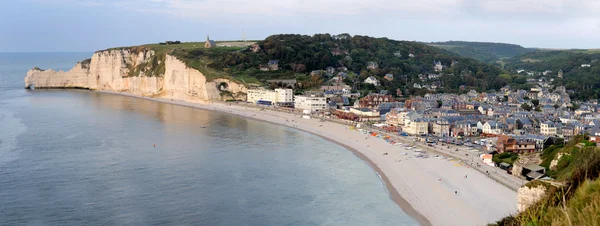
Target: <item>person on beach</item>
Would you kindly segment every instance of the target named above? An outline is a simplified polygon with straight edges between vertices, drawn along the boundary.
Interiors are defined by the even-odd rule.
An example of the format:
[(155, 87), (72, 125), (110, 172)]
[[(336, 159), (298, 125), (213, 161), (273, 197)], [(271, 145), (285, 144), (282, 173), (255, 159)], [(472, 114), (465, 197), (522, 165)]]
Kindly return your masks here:
[(457, 191), (455, 191), (455, 195), (457, 195)]
[(467, 175), (465, 175), (465, 178), (467, 178)]

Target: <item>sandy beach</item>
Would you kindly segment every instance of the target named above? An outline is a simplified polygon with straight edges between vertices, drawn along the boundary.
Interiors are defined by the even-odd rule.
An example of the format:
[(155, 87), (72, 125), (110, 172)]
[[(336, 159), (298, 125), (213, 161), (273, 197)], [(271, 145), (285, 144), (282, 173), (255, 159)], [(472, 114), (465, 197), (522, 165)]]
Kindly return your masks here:
[(408, 148), (403, 145), (392, 145), (383, 139), (371, 136), (362, 132), (351, 130), (347, 125), (315, 119), (305, 119), (295, 114), (266, 110), (242, 105), (222, 103), (202, 104), (166, 99), (145, 97), (124, 93), (100, 91), (101, 92), (128, 96), (232, 114), (287, 126), (311, 133), (341, 145), (351, 151), (364, 160), (377, 172), (385, 183), (393, 200), (408, 214), (415, 219), (422, 225), (485, 225), (517, 212), (516, 192), (477, 171), (462, 164), (455, 159), (440, 157), (432, 157), (436, 155), (431, 153), (429, 158), (417, 158), (414, 151), (418, 148)]

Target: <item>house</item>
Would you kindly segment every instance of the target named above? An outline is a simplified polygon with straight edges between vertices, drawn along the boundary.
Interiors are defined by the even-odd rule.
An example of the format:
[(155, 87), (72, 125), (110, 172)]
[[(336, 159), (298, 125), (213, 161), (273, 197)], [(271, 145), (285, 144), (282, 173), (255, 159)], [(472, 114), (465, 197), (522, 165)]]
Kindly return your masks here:
[(414, 54), (410, 53), (409, 52), (409, 57), (412, 58), (416, 57), (415, 56)]
[(263, 71), (269, 71), (269, 67), (266, 65), (260, 64), (259, 67), (260, 70)]
[(582, 69), (584, 67), (591, 67), (591, 65), (589, 64), (583, 64), (581, 65)]
[(556, 136), (557, 134), (557, 127), (555, 123), (551, 121), (546, 121), (540, 124), (540, 134), (544, 136)]
[(502, 134), (507, 127), (503, 124), (495, 121), (487, 121), (484, 125), (483, 123), (482, 132), (485, 134), (496, 134), (494, 135)]
[(517, 122), (519, 126), (519, 129), (530, 130), (534, 129), (533, 128), (533, 124), (528, 118), (524, 117), (517, 117)]
[(575, 134), (574, 132), (575, 130), (575, 125), (571, 124), (567, 124), (558, 129), (560, 129), (560, 133), (565, 140), (569, 140), (576, 135)]
[(441, 117), (436, 120), (432, 124), (432, 134), (436, 136), (443, 137), (447, 137), (451, 135), (451, 127), (453, 127), (456, 122), (459, 121), (464, 120), (464, 117), (458, 116), (444, 116), (446, 117)]
[(250, 45), (250, 48), (252, 52), (256, 53), (260, 51), (261, 51), (261, 49), (259, 45), (257, 44), (254, 44)]
[(434, 71), (437, 72), (441, 72), (443, 70), (443, 66), (441, 62), (442, 61), (438, 61), (434, 60)]
[(493, 107), (489, 105), (480, 105), (478, 109), (481, 114), (488, 115), (493, 115), (494, 111)]
[(426, 77), (428, 77), (428, 79), (437, 79), (441, 77), (441, 74), (430, 74)]
[(454, 126), (451, 127), (451, 135), (455, 137), (474, 136), (478, 135), (479, 131), (477, 127), (477, 122), (472, 120), (462, 120), (464, 121), (459, 121), (454, 123)]
[(389, 81), (392, 81), (394, 78), (393, 74), (389, 73), (385, 75), (384, 78)]
[(510, 132), (511, 131), (517, 130), (523, 128), (519, 126), (519, 122), (518, 119), (514, 118), (504, 118), (505, 124), (506, 122), (507, 128)]
[(546, 148), (553, 144), (555, 144), (555, 140), (548, 138), (550, 137), (545, 136), (530, 134), (525, 134), (527, 135), (519, 136), (514, 136), (516, 139), (533, 142), (535, 143), (535, 152), (540, 152), (544, 150)]
[(361, 108), (374, 108), (379, 106), (380, 104), (395, 101), (393, 97), (390, 95), (371, 94), (362, 98), (356, 102), (355, 101), (355, 106)]
[(479, 158), (481, 158), (483, 163), (490, 166), (494, 166), (494, 162), (492, 161), (493, 155), (491, 154), (483, 154), (479, 156), (481, 157)]
[(551, 70), (547, 70), (542, 73), (544, 76), (545, 76), (553, 72)]
[(375, 86), (379, 86), (380, 84), (379, 80), (373, 76), (369, 76), (368, 78), (364, 80), (364, 83), (369, 84), (371, 84)]
[(367, 69), (369, 70), (373, 70), (377, 68), (378, 68), (378, 64), (375, 62), (371, 61), (367, 63)]
[(535, 152), (535, 143), (530, 141), (524, 140), (520, 140), (516, 139), (513, 137), (505, 135), (500, 135), (497, 140), (496, 147), (497, 152), (499, 153), (510, 152), (520, 154), (527, 153), (531, 153)]
[(600, 143), (600, 127), (593, 127), (589, 132), (589, 141), (596, 143)]
[(268, 65), (269, 70), (272, 71), (277, 71), (278, 69), (278, 60), (269, 60)]
[(331, 67), (327, 67), (326, 69), (326, 72), (330, 74), (334, 74), (335, 72), (335, 68), (334, 68), (330, 66)]

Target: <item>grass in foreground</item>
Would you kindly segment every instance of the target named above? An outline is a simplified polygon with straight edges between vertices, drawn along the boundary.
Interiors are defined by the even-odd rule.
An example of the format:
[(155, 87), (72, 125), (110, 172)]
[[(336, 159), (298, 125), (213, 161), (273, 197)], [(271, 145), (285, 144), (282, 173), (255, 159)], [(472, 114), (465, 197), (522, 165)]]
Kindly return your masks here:
[[(600, 150), (594, 147), (588, 147), (581, 149), (572, 149), (574, 144), (579, 142), (569, 142), (573, 144), (554, 151), (570, 151), (571, 159), (567, 165), (557, 170), (556, 175), (560, 180), (565, 182), (565, 186), (560, 188), (552, 187), (548, 187), (547, 195), (537, 203), (515, 216), (509, 216), (495, 223), (494, 225), (505, 225), (509, 226), (520, 225), (537, 226), (548, 225), (600, 225)], [(526, 184), (530, 187), (535, 187), (544, 182), (537, 181)], [(548, 151), (546, 154), (551, 155)]]

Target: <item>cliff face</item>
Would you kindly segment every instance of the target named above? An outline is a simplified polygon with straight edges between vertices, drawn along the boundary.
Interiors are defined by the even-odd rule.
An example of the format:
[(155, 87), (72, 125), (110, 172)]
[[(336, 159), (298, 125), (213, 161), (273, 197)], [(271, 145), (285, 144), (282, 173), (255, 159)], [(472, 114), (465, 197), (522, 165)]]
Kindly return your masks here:
[[(246, 92), (246, 86), (224, 79), (216, 79), (209, 82), (202, 73), (194, 69), (187, 67), (184, 63), (172, 56), (168, 55), (161, 57), (157, 56), (153, 50), (145, 50), (134, 54), (129, 50), (111, 50), (94, 53), (90, 61), (79, 62), (68, 72), (60, 71), (31, 69), (25, 78), (25, 87), (46, 88), (85, 88), (95, 90), (103, 90), (132, 93), (138, 95), (177, 99), (193, 102), (202, 102), (214, 100), (230, 99), (231, 95), (220, 95), (224, 93), (235, 94), (238, 98)], [(156, 67), (164, 65), (164, 71), (156, 70)], [(223, 87), (225, 92), (221, 92), (218, 87)]]
[[(528, 186), (526, 185), (518, 189), (517, 197), (518, 211), (521, 212), (523, 211), (543, 198), (546, 193), (547, 193), (549, 184), (545, 185), (539, 184), (535, 186)], [(539, 183), (543, 183), (545, 182), (541, 182)]]

